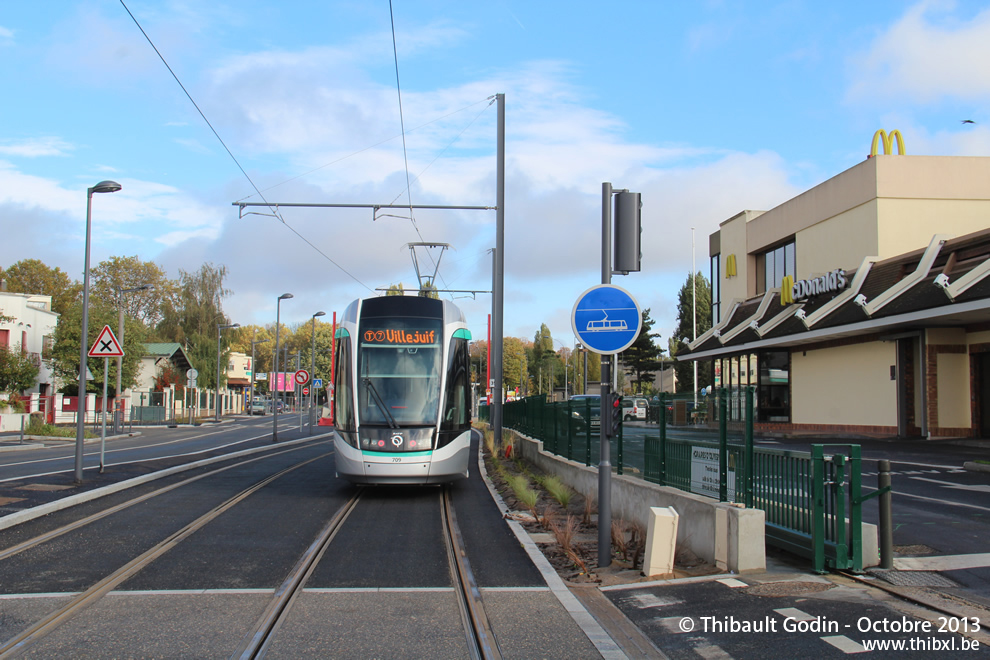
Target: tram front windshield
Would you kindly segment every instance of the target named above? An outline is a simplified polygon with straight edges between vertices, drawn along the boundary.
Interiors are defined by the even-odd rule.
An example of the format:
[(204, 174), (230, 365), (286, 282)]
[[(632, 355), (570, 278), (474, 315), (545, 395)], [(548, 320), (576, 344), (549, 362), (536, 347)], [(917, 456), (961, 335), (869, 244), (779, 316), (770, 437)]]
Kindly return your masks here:
[(358, 366), (359, 416), (362, 424), (412, 426), (434, 426), (437, 421), (439, 402), (442, 354), (442, 324), (436, 318), (365, 318), (360, 331)]

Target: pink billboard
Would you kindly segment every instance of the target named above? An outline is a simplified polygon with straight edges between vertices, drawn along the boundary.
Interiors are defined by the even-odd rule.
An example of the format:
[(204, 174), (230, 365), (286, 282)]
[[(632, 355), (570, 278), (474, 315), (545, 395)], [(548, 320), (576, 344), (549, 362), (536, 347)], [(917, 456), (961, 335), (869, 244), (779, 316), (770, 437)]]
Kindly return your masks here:
[[(269, 391), (288, 392), (294, 391), (294, 387), (293, 372), (282, 372), (277, 374), (269, 373), (268, 384), (269, 382)], [(273, 385), (273, 380), (277, 380), (277, 390), (275, 385)]]

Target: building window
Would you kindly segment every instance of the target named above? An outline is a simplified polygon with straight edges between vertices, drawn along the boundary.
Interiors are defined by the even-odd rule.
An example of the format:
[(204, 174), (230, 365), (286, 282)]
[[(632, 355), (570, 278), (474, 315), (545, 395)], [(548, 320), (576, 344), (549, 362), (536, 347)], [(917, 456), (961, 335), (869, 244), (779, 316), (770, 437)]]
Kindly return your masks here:
[(41, 355), (43, 360), (50, 360), (52, 357), (53, 339), (53, 335), (44, 335), (42, 339), (42, 351)]
[(758, 359), (759, 373), (758, 396), (758, 421), (767, 422), (790, 423), (789, 378), (790, 353), (786, 351), (765, 351), (760, 353)]
[(710, 275), (711, 297), (712, 326), (716, 325), (720, 320), (720, 258), (720, 254), (716, 254), (710, 257)]
[(796, 274), (795, 259), (795, 243), (792, 241), (757, 256), (757, 293), (764, 293), (769, 289), (779, 286), (783, 277), (788, 275), (794, 278)]

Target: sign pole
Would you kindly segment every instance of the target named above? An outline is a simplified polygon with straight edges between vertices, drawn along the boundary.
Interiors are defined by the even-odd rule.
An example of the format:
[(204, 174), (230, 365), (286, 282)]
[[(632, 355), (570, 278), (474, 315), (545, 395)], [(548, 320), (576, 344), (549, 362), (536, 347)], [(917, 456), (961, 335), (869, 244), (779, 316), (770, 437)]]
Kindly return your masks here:
[[(598, 562), (600, 569), (611, 565), (611, 473), (610, 450), (611, 422), (611, 355), (603, 354), (601, 360), (600, 401), (600, 443), (598, 497)], [(611, 284), (611, 221), (612, 187), (611, 182), (602, 182), (602, 231), (601, 276), (602, 284)]]
[(106, 416), (107, 408), (106, 403), (108, 392), (107, 382), (108, 378), (108, 368), (109, 358), (105, 356), (104, 363), (103, 396), (101, 409), (102, 409), (101, 437), (100, 458), (100, 467), (99, 472), (103, 474), (105, 464), (104, 460), (106, 432)]

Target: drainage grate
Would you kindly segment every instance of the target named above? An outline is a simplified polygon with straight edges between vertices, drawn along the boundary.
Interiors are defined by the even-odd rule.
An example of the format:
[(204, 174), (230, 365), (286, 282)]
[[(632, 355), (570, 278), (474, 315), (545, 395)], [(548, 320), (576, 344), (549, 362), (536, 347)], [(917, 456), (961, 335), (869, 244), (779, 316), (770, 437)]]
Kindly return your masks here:
[(875, 568), (866, 570), (868, 574), (881, 579), (895, 586), (920, 587), (959, 587), (958, 583), (936, 572), (928, 571), (899, 571), (895, 569), (879, 569)]
[(920, 544), (911, 544), (913, 545), (894, 546), (893, 549), (898, 556), (920, 556), (938, 554), (938, 550), (926, 545)]

